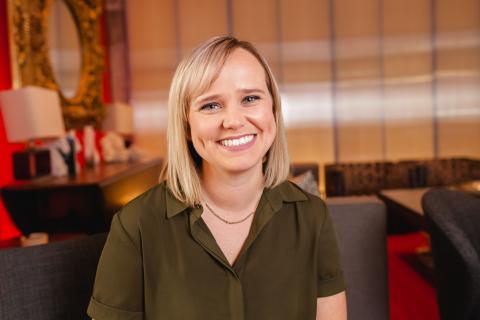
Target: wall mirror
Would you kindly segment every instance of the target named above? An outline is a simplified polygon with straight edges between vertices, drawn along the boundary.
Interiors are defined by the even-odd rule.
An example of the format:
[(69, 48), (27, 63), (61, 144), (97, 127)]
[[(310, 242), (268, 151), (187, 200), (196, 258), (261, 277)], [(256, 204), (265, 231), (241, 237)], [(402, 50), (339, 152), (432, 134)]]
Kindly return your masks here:
[(35, 85), (56, 90), (59, 94), (61, 100), (65, 122), (67, 128), (80, 128), (86, 124), (99, 125), (104, 115), (104, 108), (101, 97), (103, 62), (104, 53), (100, 43), (100, 17), (102, 9), (102, 0), (8, 0), (9, 29), (12, 71), (14, 89), (28, 85)]

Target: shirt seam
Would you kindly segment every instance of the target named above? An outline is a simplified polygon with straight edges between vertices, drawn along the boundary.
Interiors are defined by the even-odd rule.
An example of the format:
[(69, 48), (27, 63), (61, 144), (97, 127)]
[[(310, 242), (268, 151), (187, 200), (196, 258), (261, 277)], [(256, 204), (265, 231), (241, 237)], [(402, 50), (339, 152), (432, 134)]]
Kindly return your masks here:
[(136, 311), (128, 310), (112, 306), (104, 303), (100, 301), (94, 297), (92, 295), (91, 299), (96, 303), (107, 308), (112, 310), (116, 310), (118, 311), (130, 313), (142, 314), (145, 312), (141, 311)]
[(120, 217), (120, 214), (119, 214), (117, 215), (118, 219), (119, 225), (123, 234), (124, 234), (130, 243), (135, 249), (140, 256), (141, 254), (141, 253), (140, 249), (136, 246), (134, 241), (130, 235), (125, 228)]

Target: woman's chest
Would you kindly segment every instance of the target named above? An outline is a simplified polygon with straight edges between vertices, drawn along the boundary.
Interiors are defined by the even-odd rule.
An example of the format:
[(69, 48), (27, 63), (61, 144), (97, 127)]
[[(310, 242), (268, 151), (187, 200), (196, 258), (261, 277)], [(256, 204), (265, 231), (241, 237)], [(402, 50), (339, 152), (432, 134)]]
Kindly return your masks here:
[(202, 218), (222, 252), (225, 256), (230, 264), (232, 265), (238, 256), (248, 236), (252, 224), (253, 216), (239, 223), (228, 224), (209, 214), (204, 214)]

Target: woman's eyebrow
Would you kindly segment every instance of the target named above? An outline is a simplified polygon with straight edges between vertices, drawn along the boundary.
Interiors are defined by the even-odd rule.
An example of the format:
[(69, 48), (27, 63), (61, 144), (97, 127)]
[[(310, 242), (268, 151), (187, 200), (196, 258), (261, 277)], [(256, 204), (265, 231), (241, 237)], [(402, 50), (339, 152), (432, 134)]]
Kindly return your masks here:
[(254, 93), (258, 93), (265, 94), (265, 91), (259, 88), (247, 88), (238, 90), (240, 92), (246, 94)]
[(222, 96), (218, 94), (213, 94), (211, 95), (203, 96), (203, 97), (201, 96), (195, 99), (193, 104), (198, 104), (209, 101), (218, 99)]

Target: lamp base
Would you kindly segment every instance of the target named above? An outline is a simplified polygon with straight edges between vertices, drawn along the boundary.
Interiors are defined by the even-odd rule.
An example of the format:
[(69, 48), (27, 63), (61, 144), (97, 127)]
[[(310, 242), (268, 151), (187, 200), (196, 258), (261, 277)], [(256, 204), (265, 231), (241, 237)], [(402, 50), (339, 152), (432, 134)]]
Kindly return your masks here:
[(14, 152), (12, 156), (13, 160), (14, 178), (18, 180), (28, 180), (42, 176), (50, 174), (51, 170), (50, 159), (50, 151), (43, 149), (27, 149), (27, 150), (18, 152)]

